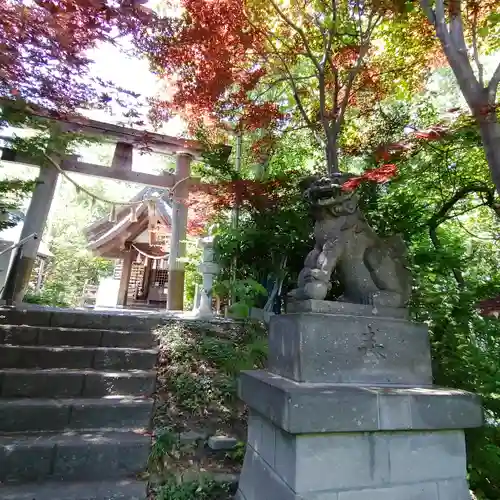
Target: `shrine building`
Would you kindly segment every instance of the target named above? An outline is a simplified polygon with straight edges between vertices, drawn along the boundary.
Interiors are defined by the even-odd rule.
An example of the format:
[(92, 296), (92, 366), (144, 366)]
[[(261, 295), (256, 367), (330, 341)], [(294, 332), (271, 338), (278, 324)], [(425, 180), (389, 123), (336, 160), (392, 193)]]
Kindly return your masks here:
[(172, 222), (172, 204), (167, 193), (152, 187), (142, 189), (130, 202), (134, 204), (132, 208), (126, 206), (117, 211), (114, 220), (104, 216), (88, 227), (85, 233), (88, 243), (88, 247), (94, 255), (116, 261), (113, 278), (102, 280), (98, 294), (104, 295), (107, 306), (166, 308), (168, 293), (168, 264), (170, 253)]

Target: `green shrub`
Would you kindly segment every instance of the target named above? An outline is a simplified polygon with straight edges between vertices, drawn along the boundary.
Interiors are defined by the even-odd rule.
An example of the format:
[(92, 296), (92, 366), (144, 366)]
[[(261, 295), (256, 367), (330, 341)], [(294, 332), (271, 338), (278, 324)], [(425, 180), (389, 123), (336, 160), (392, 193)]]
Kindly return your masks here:
[(208, 478), (184, 482), (172, 477), (167, 482), (156, 489), (155, 494), (155, 500), (228, 500), (231, 498), (230, 491), (230, 485), (226, 483), (220, 483)]
[(149, 467), (150, 471), (158, 472), (162, 472), (164, 468), (164, 460), (166, 456), (172, 454), (178, 447), (179, 443), (177, 434), (170, 428), (163, 428), (156, 432), (150, 454), (149, 459)]
[(237, 377), (241, 370), (263, 368), (267, 355), (267, 332), (259, 323), (251, 321), (231, 324), (227, 323), (216, 326), (212, 323), (174, 321), (157, 330), (161, 348), (158, 391), (160, 395), (159, 408), (156, 414), (156, 424), (161, 427), (172, 424), (171, 419), (177, 420), (181, 426), (186, 419), (196, 417), (201, 418), (210, 415), (213, 422), (220, 420), (220, 424), (240, 417), (243, 407), (237, 398)]
[(61, 283), (51, 283), (50, 285), (45, 287), (39, 292), (35, 293), (28, 291), (25, 295), (23, 300), (27, 303), (57, 307), (68, 307), (71, 305), (65, 298), (65, 294), (66, 290), (64, 285)]

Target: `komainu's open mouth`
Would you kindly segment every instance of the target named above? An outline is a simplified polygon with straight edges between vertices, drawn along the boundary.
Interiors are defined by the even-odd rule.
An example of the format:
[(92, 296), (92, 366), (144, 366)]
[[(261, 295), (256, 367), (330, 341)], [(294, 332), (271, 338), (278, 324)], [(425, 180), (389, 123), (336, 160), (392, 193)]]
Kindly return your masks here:
[(307, 197), (312, 204), (319, 205), (327, 205), (335, 203), (341, 191), (341, 187), (338, 183), (331, 180), (332, 179), (324, 178), (315, 182), (311, 185), (307, 191)]

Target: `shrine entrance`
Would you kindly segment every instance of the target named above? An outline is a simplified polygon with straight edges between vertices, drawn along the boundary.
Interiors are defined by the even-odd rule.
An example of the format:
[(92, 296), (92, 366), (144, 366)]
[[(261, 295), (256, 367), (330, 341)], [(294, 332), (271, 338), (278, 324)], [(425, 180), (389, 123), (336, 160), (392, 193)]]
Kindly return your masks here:
[[(26, 216), (20, 240), (26, 239), (14, 269), (7, 281), (12, 292), (14, 304), (21, 304), (35, 261), (41, 236), (44, 230), (59, 176), (76, 173), (146, 185), (161, 196), (144, 195), (144, 189), (135, 203), (136, 209), (117, 210), (116, 216), (110, 217), (112, 226), (103, 231), (105, 224), (102, 220), (92, 225), (88, 234), (91, 249), (95, 254), (106, 256), (113, 252), (118, 253), (115, 258), (123, 260), (120, 282), (119, 303), (124, 304), (143, 301), (167, 305), (168, 310), (183, 310), (185, 245), (187, 222), (187, 199), (190, 187), (196, 180), (191, 177), (191, 162), (201, 157), (202, 147), (198, 142), (109, 124), (80, 117), (55, 119), (42, 110), (33, 114), (56, 123), (58, 131), (76, 133), (114, 143), (115, 150), (111, 166), (87, 163), (72, 155), (54, 155), (49, 152), (51, 165), (41, 168)], [(133, 150), (172, 155), (176, 158), (175, 173), (165, 172), (159, 175), (138, 172), (133, 170)], [(10, 161), (37, 166), (37, 161), (8, 147), (3, 147), (1, 157), (2, 161)], [(135, 241), (144, 231), (159, 238), (163, 237), (164, 242), (149, 242), (148, 249), (141, 245), (145, 242)], [(164, 212), (156, 226), (151, 214), (152, 202)], [(142, 281), (136, 276), (131, 283), (133, 270), (138, 275), (139, 264), (143, 267)], [(162, 255), (154, 255), (150, 247), (161, 248)]]

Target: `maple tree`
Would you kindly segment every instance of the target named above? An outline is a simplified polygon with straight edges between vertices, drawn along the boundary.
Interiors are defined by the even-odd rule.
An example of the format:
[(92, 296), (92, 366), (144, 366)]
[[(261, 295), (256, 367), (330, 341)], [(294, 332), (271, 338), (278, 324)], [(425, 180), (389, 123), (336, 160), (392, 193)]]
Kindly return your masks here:
[(240, 209), (256, 213), (273, 212), (279, 211), (284, 201), (297, 191), (298, 181), (303, 175), (300, 170), (289, 170), (284, 174), (279, 175), (265, 181), (242, 179), (227, 181), (221, 180), (212, 183), (205, 182), (194, 185), (191, 189), (187, 202), (189, 212), (188, 223), (188, 233), (192, 235), (200, 235), (205, 231), (207, 222), (213, 221), (219, 216), (233, 207), (237, 199)]
[(155, 14), (142, 6), (143, 0), (35, 0), (31, 3), (20, 0), (0, 0), (0, 95), (2, 99), (19, 100), (53, 110), (64, 111), (73, 110), (78, 107), (105, 106), (111, 100), (110, 91), (121, 93), (124, 89), (115, 88), (111, 82), (89, 79), (89, 69), (91, 62), (87, 52), (101, 42), (114, 43), (119, 36), (139, 37), (147, 25), (155, 22)]
[(325, 153), (328, 172), (339, 171), (339, 138), (349, 110), (364, 113), (396, 86), (410, 88), (420, 82), (430, 60), (435, 57), (437, 44), (430, 36), (420, 36), (415, 44), (411, 38), (397, 49), (386, 50), (386, 45), (396, 38), (405, 39), (411, 26), (421, 25), (420, 31), (430, 35), (431, 27), (426, 31), (425, 17), (406, 0), (245, 0), (178, 0), (184, 14), (177, 18), (171, 37), (154, 30), (145, 48), (156, 72), (168, 82), (169, 88), (165, 97), (156, 102), (154, 114), (158, 120), (181, 110), (192, 122), (204, 117), (217, 124), (229, 121), (248, 131), (262, 130), (263, 143), (268, 146), (274, 131), (307, 126)]
[(500, 2), (496, 0), (419, 0), (422, 9), (433, 28), (448, 62), (455, 76), (461, 91), (479, 128), (492, 178), (498, 192), (500, 193), (500, 124), (498, 118), (498, 91), (500, 83), (500, 62), (487, 82), (481, 55), (488, 52), (493, 53), (500, 49)]

